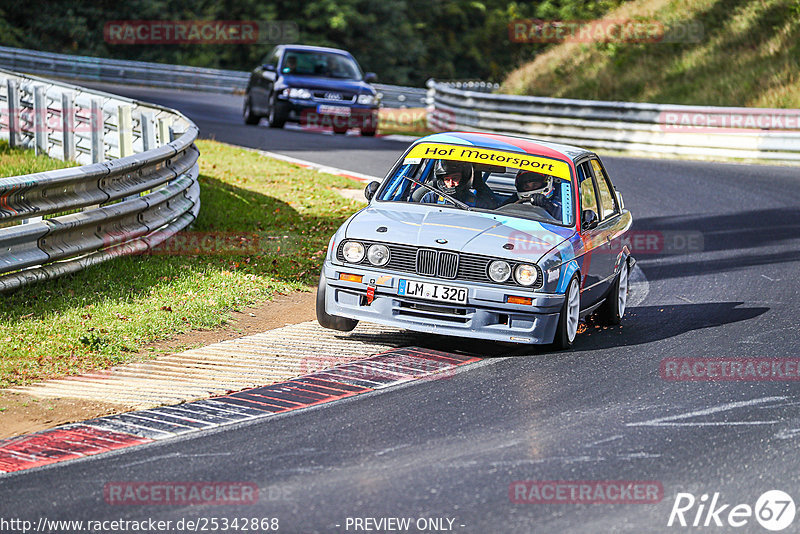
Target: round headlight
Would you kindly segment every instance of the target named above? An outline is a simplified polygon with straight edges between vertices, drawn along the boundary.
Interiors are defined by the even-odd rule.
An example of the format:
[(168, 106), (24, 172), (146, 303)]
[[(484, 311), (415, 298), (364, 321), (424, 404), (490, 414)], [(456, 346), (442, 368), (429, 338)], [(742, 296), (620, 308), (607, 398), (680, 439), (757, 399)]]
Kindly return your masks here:
[(509, 279), (511, 272), (511, 268), (508, 262), (504, 261), (494, 261), (489, 264), (488, 271), (489, 277), (494, 281), (500, 283), (504, 282)]
[(381, 266), (387, 264), (389, 260), (389, 250), (386, 246), (379, 244), (374, 244), (369, 247), (367, 254), (367, 258), (369, 262), (373, 265), (377, 266)]
[(538, 275), (538, 270), (533, 265), (521, 264), (514, 269), (514, 277), (517, 283), (523, 286), (531, 286), (537, 281)]
[(349, 262), (354, 263), (358, 263), (362, 261), (364, 257), (365, 253), (365, 249), (363, 245), (359, 242), (355, 241), (347, 241), (343, 246), (343, 254), (345, 259)]

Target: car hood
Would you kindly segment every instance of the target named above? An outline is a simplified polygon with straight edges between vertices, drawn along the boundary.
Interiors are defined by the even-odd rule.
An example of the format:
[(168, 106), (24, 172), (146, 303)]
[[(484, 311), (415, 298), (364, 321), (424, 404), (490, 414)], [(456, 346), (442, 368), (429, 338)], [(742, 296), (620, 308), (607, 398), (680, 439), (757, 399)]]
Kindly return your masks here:
[(314, 76), (294, 75), (282, 75), (283, 83), (291, 87), (300, 87), (310, 89), (338, 91), (348, 91), (356, 93), (363, 93), (372, 94), (374, 91), (370, 85), (362, 81), (326, 78)]
[(547, 252), (574, 234), (574, 229), (546, 223), (496, 214), (420, 205), (401, 204), (394, 206), (380, 203), (366, 208), (357, 214), (349, 223), (345, 233), (346, 238), (437, 248), (504, 258), (515, 261), (537, 261)]

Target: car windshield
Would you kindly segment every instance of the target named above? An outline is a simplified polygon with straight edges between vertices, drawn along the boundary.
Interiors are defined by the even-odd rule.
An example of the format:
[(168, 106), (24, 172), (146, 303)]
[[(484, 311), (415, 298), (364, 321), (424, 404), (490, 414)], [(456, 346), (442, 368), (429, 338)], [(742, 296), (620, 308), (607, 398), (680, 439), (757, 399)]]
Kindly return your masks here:
[(288, 50), (284, 55), (280, 70), (284, 74), (294, 74), (327, 77), (342, 79), (360, 80), (362, 76), (360, 69), (353, 59), (340, 54), (312, 51)]
[[(395, 172), (385, 181), (377, 197), (379, 201), (429, 204), (456, 209), (473, 209), (541, 221), (566, 226), (574, 225), (572, 183), (569, 164), (565, 161), (533, 155), (512, 153), (473, 147), (452, 147), (444, 145), (418, 145), (409, 152)], [(447, 157), (436, 158), (414, 157), (420, 155), (432, 155), (431, 146), (439, 147), (438, 153)]]

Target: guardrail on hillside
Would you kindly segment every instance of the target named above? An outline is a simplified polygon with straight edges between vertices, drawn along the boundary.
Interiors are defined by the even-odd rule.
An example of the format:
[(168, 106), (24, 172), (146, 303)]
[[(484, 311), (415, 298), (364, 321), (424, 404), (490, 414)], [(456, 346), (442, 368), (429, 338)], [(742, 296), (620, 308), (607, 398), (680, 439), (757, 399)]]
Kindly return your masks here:
[(183, 115), (173, 110), (71, 85), (0, 70), (0, 136), (13, 146), (29, 148), (60, 159), (77, 161), (81, 166), (27, 175), (0, 178), (0, 291), (10, 290), (25, 284), (70, 273), (120, 255), (145, 252), (184, 228), (195, 219), (199, 210), (198, 151), (194, 145), (198, 128)]
[(791, 162), (800, 162), (800, 110), (714, 107), (581, 100), (496, 94), (462, 88), (432, 80), (428, 82), (430, 106), (428, 116), (429, 128), (436, 130), (471, 130), (524, 135), (546, 140), (592, 148), (701, 157), (741, 158)]
[[(127, 84), (222, 93), (242, 93), (246, 90), (250, 72), (193, 67), (178, 65), (67, 55), (0, 46), (0, 66), (15, 71), (72, 80)], [(427, 89), (381, 84), (372, 84), (381, 95), (383, 106), (393, 108), (422, 107), (426, 105)]]

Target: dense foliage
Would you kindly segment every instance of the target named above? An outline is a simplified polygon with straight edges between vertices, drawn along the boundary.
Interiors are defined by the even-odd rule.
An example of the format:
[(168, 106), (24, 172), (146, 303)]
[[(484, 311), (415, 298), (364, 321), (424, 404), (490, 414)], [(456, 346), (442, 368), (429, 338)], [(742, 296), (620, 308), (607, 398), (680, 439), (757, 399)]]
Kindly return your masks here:
[(421, 86), (430, 76), (441, 79), (464, 78), (501, 81), (507, 72), (532, 58), (544, 45), (511, 43), (508, 36), (508, 22), (523, 18), (548, 18), (565, 19), (594, 18), (621, 4), (624, 0), (547, 0), (539, 2), (512, 2), (504, 0), (317, 0), (302, 2), (294, 0), (202, 0), (191, 3), (180, 0), (107, 0), (85, 1), (27, 0), (0, 7), (0, 44), (54, 52), (243, 70), (250, 70), (272, 48), (270, 44), (238, 45), (141, 45), (109, 44), (104, 39), (103, 27), (109, 21), (132, 20), (215, 20), (292, 21), (298, 24), (300, 43), (344, 47), (355, 55), (365, 70), (377, 72), (380, 82)]

